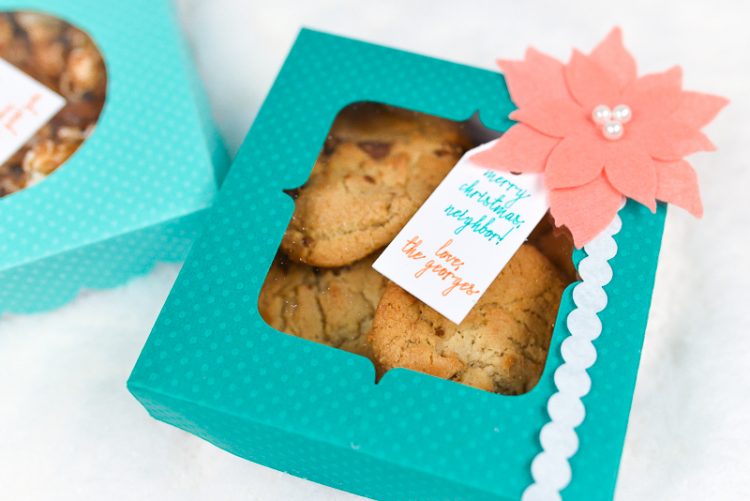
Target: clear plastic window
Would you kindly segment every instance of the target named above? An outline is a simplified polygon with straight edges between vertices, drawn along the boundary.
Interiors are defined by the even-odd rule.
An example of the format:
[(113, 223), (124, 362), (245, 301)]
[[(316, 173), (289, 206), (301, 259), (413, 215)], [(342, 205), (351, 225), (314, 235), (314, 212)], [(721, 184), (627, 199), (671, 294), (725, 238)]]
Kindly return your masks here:
[[(42, 123), (28, 124), (40, 110), (35, 108), (39, 93), (29, 93), (30, 97), (19, 102), (4, 89), (0, 89), (0, 198), (40, 182), (64, 164), (92, 133), (105, 101), (107, 78), (103, 57), (91, 38), (78, 28), (59, 18), (39, 12), (0, 12), (0, 59), (64, 99), (59, 110)], [(25, 138), (30, 133), (30, 139), (15, 141), (14, 135)]]
[(571, 260), (573, 244), (568, 233), (555, 228), (550, 217), (546, 216), (461, 325), (454, 324), (373, 270), (372, 263), (467, 150), (496, 136), (474, 119), (461, 123), (375, 103), (357, 103), (344, 108), (337, 117), (305, 185), (286, 191), (295, 201), (295, 211), (260, 294), (259, 312), (269, 325), (280, 331), (364, 356), (373, 361), (379, 375), (392, 368), (403, 367), (495, 392), (512, 395), (527, 392), (537, 383), (543, 369), (562, 291), (577, 276)]

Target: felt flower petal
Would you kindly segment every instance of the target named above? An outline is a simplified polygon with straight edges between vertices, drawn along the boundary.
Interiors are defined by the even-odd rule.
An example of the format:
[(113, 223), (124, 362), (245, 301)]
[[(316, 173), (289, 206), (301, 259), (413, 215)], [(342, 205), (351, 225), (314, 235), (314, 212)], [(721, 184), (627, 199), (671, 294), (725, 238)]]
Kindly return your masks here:
[[(518, 122), (500, 142), (474, 158), (481, 165), (516, 171), (543, 173), (552, 212), (558, 225), (565, 225), (572, 231), (578, 248), (588, 242), (609, 224), (625, 198), (631, 198), (655, 211), (657, 200), (674, 203), (699, 216), (702, 212), (695, 173), (683, 159), (688, 154), (716, 149), (701, 130), (728, 101), (720, 97), (682, 90), (682, 70), (678, 67), (638, 78), (635, 60), (624, 47), (620, 30), (616, 28), (588, 55), (575, 51), (566, 65), (532, 49), (528, 50), (523, 61), (497, 61), (504, 73), (511, 97), (519, 108), (509, 116)], [(618, 105), (628, 106), (632, 113), (624, 118), (619, 112), (607, 118), (603, 115), (594, 120), (591, 113), (600, 104), (615, 110)], [(618, 123), (622, 126), (620, 130), (612, 128)]]
[(687, 91), (682, 91), (680, 102), (672, 117), (675, 120), (697, 128), (701, 128), (713, 120), (720, 110), (730, 102), (722, 97), (709, 94)]
[(604, 104), (611, 106), (615, 104), (620, 93), (616, 79), (603, 68), (578, 50), (574, 50), (569, 64), (565, 66), (565, 75), (569, 90), (575, 100), (586, 110), (593, 110), (597, 105)]
[(655, 162), (657, 177), (657, 185), (656, 198), (661, 201), (678, 205), (697, 217), (703, 217), (703, 208), (699, 191), (699, 186), (697, 176), (691, 165), (685, 159), (673, 163)]
[(552, 151), (547, 162), (545, 173), (545, 185), (550, 189), (568, 188), (585, 185), (601, 174), (605, 161), (604, 148), (598, 147), (599, 143), (589, 140), (585, 137), (569, 136), (562, 140)]
[(571, 231), (576, 248), (581, 248), (606, 228), (615, 216), (623, 201), (623, 196), (613, 188), (604, 176), (599, 176), (588, 184), (574, 188), (551, 190), (549, 194), (550, 210), (557, 226), (565, 226)]
[(477, 164), (486, 167), (511, 172), (543, 172), (548, 156), (559, 140), (542, 134), (520, 123), (513, 126), (497, 141), (489, 148), (473, 155), (470, 159)]
[(497, 63), (504, 74), (510, 93), (515, 104), (519, 107), (523, 107), (537, 103), (541, 100), (550, 101), (571, 101), (564, 75), (563, 63), (532, 48), (528, 48), (524, 61), (498, 60)]
[(643, 143), (645, 148), (651, 156), (658, 160), (671, 161), (677, 161), (687, 155), (701, 151), (715, 151), (715, 147), (707, 137), (697, 129), (686, 123), (672, 120), (666, 120), (653, 125), (643, 132)]
[(649, 155), (637, 147), (617, 147), (611, 148), (605, 162), (605, 172), (608, 180), (615, 189), (625, 196), (633, 199), (655, 212), (656, 206), (656, 200), (657, 176), (654, 162)]
[(682, 70), (678, 65), (664, 72), (645, 75), (634, 81), (624, 92), (622, 100), (630, 106), (633, 111), (633, 120), (658, 120), (667, 116), (676, 110), (680, 103), (682, 91)]
[(625, 49), (622, 39), (622, 31), (616, 26), (607, 36), (591, 53), (591, 60), (607, 71), (617, 83), (619, 89), (622, 90), (634, 81), (636, 77), (636, 62), (630, 53)]
[(573, 103), (554, 101), (540, 101), (532, 105), (515, 110), (510, 114), (510, 118), (523, 123), (547, 135), (560, 138), (573, 133), (583, 127), (589, 126), (580, 107)]

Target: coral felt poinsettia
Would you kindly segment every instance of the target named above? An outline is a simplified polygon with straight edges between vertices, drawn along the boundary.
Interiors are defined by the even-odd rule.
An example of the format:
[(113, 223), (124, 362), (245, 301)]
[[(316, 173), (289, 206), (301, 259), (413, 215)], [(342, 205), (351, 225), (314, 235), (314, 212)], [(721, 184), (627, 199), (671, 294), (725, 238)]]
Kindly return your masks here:
[(616, 27), (588, 56), (576, 50), (566, 65), (531, 48), (523, 61), (498, 61), (517, 109), (509, 116), (517, 121), (491, 148), (473, 156), (471, 160), (483, 166), (507, 171), (544, 173), (551, 212), (558, 226), (566, 226), (571, 232), (578, 248), (584, 245), (610, 224), (626, 196), (655, 211), (657, 201), (674, 203), (700, 218), (703, 211), (695, 172), (683, 157), (695, 152), (713, 150), (714, 146), (700, 130), (729, 102), (721, 97), (682, 90), (682, 71), (677, 66), (664, 72), (637, 77), (635, 60), (624, 47), (620, 30)]

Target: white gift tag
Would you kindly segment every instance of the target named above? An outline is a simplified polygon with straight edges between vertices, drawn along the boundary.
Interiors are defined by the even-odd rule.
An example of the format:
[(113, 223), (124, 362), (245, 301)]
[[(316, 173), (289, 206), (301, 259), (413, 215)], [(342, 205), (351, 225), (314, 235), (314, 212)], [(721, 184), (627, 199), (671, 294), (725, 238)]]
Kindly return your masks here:
[(15, 153), (43, 126), (58, 112), (62, 109), (66, 102), (64, 98), (2, 59), (0, 59), (0, 164), (4, 163)]
[(547, 195), (541, 174), (513, 174), (480, 167), (469, 160), (472, 155), (491, 146), (493, 141), (467, 152), (374, 263), (373, 268), (456, 324), (462, 321), (542, 218), (548, 209)]

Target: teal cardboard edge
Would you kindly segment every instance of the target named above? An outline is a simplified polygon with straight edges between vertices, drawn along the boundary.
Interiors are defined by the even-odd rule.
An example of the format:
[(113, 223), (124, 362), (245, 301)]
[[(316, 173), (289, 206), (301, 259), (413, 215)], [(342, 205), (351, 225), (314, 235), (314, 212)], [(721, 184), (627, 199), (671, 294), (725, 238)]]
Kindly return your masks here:
[[(501, 74), (307, 30), (302, 30), (257, 117), (229, 173), (202, 236), (196, 241), (130, 378), (129, 389), (154, 417), (196, 434), (233, 453), (300, 476), (379, 499), (482, 498), (518, 499), (531, 481), (530, 464), (540, 449), (538, 434), (548, 419), (545, 404), (554, 391), (553, 371), (561, 364), (560, 345), (568, 334), (564, 319), (573, 307), (570, 286), (564, 294), (544, 373), (535, 389), (521, 396), (496, 395), (408, 370), (393, 370), (375, 385), (373, 365), (365, 358), (277, 332), (265, 324), (256, 310), (259, 290), (292, 214), (293, 201), (281, 191), (305, 182), (336, 113), (352, 101), (377, 101), (462, 121), (478, 111), (485, 125), (501, 132), (512, 124), (507, 115), (514, 109)], [(600, 357), (591, 372), (592, 390), (584, 399), (588, 418), (578, 430), (581, 448), (572, 461), (573, 480), (563, 494), (570, 499), (608, 499), (612, 497), (648, 313), (665, 212), (661, 204), (655, 214), (630, 201), (622, 211), (623, 229), (615, 237), (620, 251), (612, 261), (615, 277), (606, 288), (610, 301), (602, 315), (603, 333), (595, 342)], [(577, 251), (576, 263), (586, 254)]]
[(200, 231), (207, 210), (203, 210), (162, 223), (131, 232), (0, 272), (0, 314), (30, 314), (51, 310), (62, 306), (77, 296), (81, 290), (98, 290), (112, 288), (123, 284), (134, 277), (147, 274), (158, 262), (168, 263), (181, 262), (187, 254), (191, 244)]
[[(0, 11), (38, 11), (59, 17), (88, 32), (102, 53), (107, 67), (108, 83), (106, 104), (93, 134), (66, 163), (42, 183), (0, 199), (0, 312), (30, 313), (59, 307), (83, 288), (115, 287), (152, 268), (157, 261), (182, 261), (187, 251), (183, 236), (198, 234), (198, 228), (188, 229), (196, 214), (208, 209), (229, 165), (227, 152), (212, 121), (206, 97), (177, 24), (170, 0), (131, 0), (123, 3), (112, 0), (18, 0), (11, 2), (0, 0)], [(169, 230), (182, 232), (182, 236), (159, 242), (155, 236)], [(100, 276), (93, 276), (90, 269), (102, 269)], [(124, 248), (112, 249), (112, 241)]]
[[(261, 423), (210, 407), (200, 406), (191, 401), (179, 401), (170, 395), (153, 393), (150, 389), (131, 382), (128, 386), (129, 391), (146, 407), (153, 418), (189, 432), (237, 456), (310, 480), (343, 490), (357, 492), (358, 486), (339, 473), (355, 465), (372, 475), (390, 479), (401, 477), (410, 490), (401, 491), (397, 497), (375, 484), (367, 491), (359, 491), (360, 495), (378, 499), (443, 499), (446, 492), (461, 493), (456, 499), (511, 501), (508, 497), (501, 499), (489, 493), (476, 490), (454, 482), (428, 475), (421, 471), (372, 457), (363, 458), (354, 447), (343, 447), (285, 429), (278, 428), (271, 423)], [(305, 465), (319, 448), (336, 447), (338, 462), (312, 471)], [(220, 439), (221, 430), (230, 426), (248, 439), (243, 443), (225, 442)], [(270, 447), (253, 447), (255, 437), (263, 437), (263, 444), (276, 444)], [(172, 409), (191, 409), (184, 414), (176, 413)], [(199, 425), (193, 417), (197, 415), (201, 417)]]

